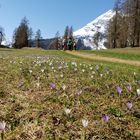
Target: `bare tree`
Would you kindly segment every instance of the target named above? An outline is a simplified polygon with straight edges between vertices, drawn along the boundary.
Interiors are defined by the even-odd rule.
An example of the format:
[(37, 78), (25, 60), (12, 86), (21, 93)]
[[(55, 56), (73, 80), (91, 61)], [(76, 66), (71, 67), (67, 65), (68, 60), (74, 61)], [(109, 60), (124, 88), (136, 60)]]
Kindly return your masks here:
[(1, 26), (0, 29), (0, 46), (2, 42), (5, 38), (4, 30)]
[(30, 27), (28, 31), (28, 46), (31, 47), (32, 47), (32, 43), (33, 31), (31, 27)]
[(56, 50), (60, 49), (61, 42), (60, 44), (61, 41), (59, 32), (58, 30), (53, 41), (50, 43), (48, 48), (52, 50)]
[(134, 47), (139, 47), (140, 45), (140, 0), (117, 0), (114, 10), (116, 14), (115, 15), (109, 25), (108, 30), (108, 41), (109, 47), (113, 48), (120, 47), (125, 47), (129, 46)]

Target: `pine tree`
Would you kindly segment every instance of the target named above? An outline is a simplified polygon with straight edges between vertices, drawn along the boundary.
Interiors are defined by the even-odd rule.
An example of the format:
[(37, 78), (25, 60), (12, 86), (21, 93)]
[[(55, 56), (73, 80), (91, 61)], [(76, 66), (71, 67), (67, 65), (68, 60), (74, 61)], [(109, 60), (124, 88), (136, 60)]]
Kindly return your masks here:
[(21, 22), (18, 28), (17, 28), (13, 38), (15, 39), (14, 42), (13, 47), (15, 48), (19, 48), (28, 47), (28, 37), (29, 39), (28, 32), (29, 28), (28, 27), (28, 21), (26, 17), (24, 17)]
[(64, 33), (63, 39), (67, 42), (69, 35), (69, 26), (66, 26)]
[(42, 40), (41, 34), (41, 30), (39, 28), (36, 32), (35, 38), (36, 42), (36, 47), (39, 48), (43, 48), (42, 44), (41, 43), (41, 38)]
[(73, 27), (71, 26), (69, 30), (69, 38), (73, 39)]

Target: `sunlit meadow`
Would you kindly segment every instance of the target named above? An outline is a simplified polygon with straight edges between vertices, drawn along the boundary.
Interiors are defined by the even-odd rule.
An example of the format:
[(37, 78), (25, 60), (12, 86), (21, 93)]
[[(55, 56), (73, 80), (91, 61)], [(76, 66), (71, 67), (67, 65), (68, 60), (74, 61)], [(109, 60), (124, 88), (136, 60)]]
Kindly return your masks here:
[(115, 139), (138, 140), (140, 137), (140, 77), (139, 68), (131, 68), (127, 71), (127, 65), (121, 69), (121, 67), (115, 68), (115, 64), (110, 65), (100, 62), (94, 62), (85, 60), (71, 56), (67, 57), (64, 52), (50, 53), (44, 53), (37, 54), (40, 50), (36, 52), (26, 53), (15, 51), (11, 54), (4, 51), (0, 51), (0, 131), (2, 140), (70, 140), (117, 140)]

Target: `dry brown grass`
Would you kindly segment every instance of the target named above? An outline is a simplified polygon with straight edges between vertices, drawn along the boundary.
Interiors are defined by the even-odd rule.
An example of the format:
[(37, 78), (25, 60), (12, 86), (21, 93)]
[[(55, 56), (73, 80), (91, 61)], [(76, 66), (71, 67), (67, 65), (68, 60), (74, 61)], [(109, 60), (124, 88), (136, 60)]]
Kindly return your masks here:
[(95, 60), (104, 61), (117, 63), (130, 64), (128, 65), (140, 66), (140, 61), (128, 60), (121, 59), (117, 58), (113, 58), (101, 56), (93, 54), (88, 54), (75, 51), (67, 51), (68, 54), (70, 54), (81, 57), (86, 59)]

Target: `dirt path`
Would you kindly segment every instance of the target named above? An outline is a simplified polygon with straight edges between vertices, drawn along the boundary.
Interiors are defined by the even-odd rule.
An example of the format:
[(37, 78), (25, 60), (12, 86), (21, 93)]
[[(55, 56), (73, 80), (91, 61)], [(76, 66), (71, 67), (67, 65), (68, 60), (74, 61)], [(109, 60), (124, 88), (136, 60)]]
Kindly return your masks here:
[(80, 57), (92, 60), (106, 61), (109, 62), (120, 63), (127, 64), (131, 65), (140, 66), (140, 61), (127, 60), (116, 58), (106, 57), (100, 56), (93, 54), (83, 53), (76, 51), (66, 51), (66, 53), (74, 55)]

